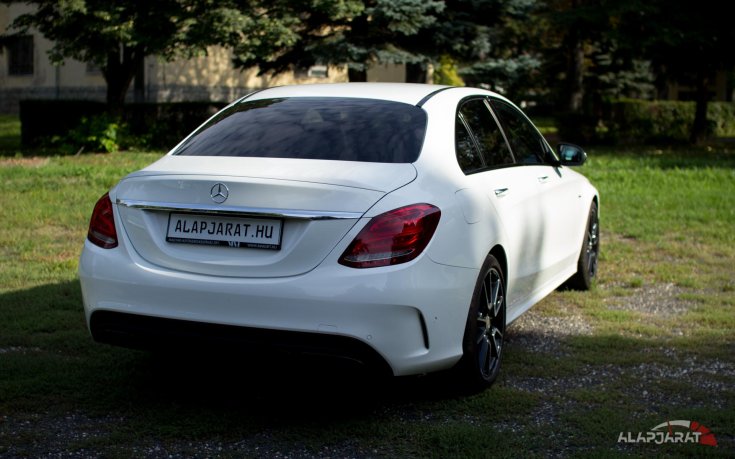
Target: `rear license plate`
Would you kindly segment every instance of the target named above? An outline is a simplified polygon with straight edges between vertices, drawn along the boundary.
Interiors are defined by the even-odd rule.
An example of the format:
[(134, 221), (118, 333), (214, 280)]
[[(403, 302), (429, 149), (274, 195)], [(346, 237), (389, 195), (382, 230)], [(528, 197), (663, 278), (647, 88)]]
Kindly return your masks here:
[(207, 245), (217, 245), (241, 248), (253, 248), (279, 250), (281, 248), (282, 220), (254, 218), (171, 213), (169, 219), (166, 238), (167, 242)]

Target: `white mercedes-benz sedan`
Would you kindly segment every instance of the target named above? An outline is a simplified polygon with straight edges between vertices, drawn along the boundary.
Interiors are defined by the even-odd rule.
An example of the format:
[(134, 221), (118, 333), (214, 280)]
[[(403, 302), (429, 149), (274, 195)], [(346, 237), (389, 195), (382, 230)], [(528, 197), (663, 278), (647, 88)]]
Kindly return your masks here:
[(481, 89), (411, 84), (350, 83), (269, 88), (241, 98), (212, 117), (160, 160), (124, 178), (95, 204), (79, 267), (86, 319), (95, 341), (134, 347), (208, 345), (260, 352), (283, 350), (343, 357), (381, 368), (396, 376), (452, 369), (463, 384), (479, 389), (491, 385), (499, 373), (507, 325), (561, 284), (587, 290), (595, 278), (599, 245), (599, 194), (586, 178), (568, 167), (583, 164), (587, 154), (574, 144), (560, 144), (555, 152), (526, 116), (505, 97)]

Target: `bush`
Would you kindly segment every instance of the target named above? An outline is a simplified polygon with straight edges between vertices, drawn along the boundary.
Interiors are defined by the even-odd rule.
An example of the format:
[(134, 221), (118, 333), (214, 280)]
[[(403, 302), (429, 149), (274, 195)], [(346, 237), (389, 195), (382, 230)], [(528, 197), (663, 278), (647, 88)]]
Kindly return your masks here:
[(719, 102), (710, 102), (708, 105), (708, 118), (713, 125), (714, 135), (720, 137), (735, 137), (735, 103)]
[[(574, 113), (563, 113), (556, 116), (559, 136), (562, 140), (587, 144), (592, 143), (635, 144), (664, 144), (688, 142), (695, 115), (695, 103), (682, 101), (650, 101), (634, 99), (621, 99), (606, 103), (602, 108), (600, 117)], [(735, 137), (735, 102), (709, 102), (708, 107), (708, 135), (719, 137)]]
[(126, 125), (123, 137), (123, 146), (130, 147), (140, 147), (160, 149), (169, 149), (176, 145), (187, 135), (215, 113), (227, 104), (216, 102), (180, 102), (178, 103), (148, 103), (132, 104), (125, 106), (123, 119)]
[(106, 107), (105, 103), (83, 100), (20, 100), (21, 144), (26, 147), (36, 147), (50, 143), (53, 137), (65, 137), (69, 132), (80, 125), (82, 118), (90, 118), (105, 113)]
[(597, 133), (598, 120), (596, 117), (579, 113), (566, 112), (557, 115), (556, 122), (558, 137), (562, 141), (584, 144), (597, 143), (599, 140)]
[(68, 131), (65, 135), (52, 137), (51, 144), (58, 147), (63, 151), (67, 153), (79, 153), (83, 151), (94, 152), (113, 152), (119, 150), (118, 139), (118, 133), (120, 129), (120, 121), (118, 118), (105, 114), (89, 117), (82, 117), (78, 126)]
[(105, 113), (108, 107), (102, 102), (66, 100), (23, 100), (20, 105), (21, 131), (21, 141), (23, 146), (34, 147), (50, 144), (64, 149), (77, 151), (84, 146), (84, 151), (108, 151), (119, 148), (139, 148), (170, 149), (213, 114), (226, 105), (225, 103), (199, 102), (131, 104), (124, 106), (119, 117), (113, 117)]
[[(679, 101), (647, 101), (631, 99), (612, 101), (610, 119), (604, 122), (608, 126), (611, 139), (616, 143), (637, 143), (641, 144), (672, 143), (688, 142), (695, 114), (695, 103)], [(720, 136), (735, 136), (735, 104), (726, 102), (709, 102), (708, 110), (709, 135)]]

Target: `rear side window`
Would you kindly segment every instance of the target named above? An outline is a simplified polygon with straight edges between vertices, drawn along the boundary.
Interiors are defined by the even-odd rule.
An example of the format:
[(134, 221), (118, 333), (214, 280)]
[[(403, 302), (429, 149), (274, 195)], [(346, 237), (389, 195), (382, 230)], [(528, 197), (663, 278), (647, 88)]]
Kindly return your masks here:
[(174, 155), (295, 158), (392, 163), (409, 163), (417, 160), (422, 146), (426, 128), (426, 114), (422, 109), (412, 105), (389, 101), (352, 98), (282, 98), (241, 102), (220, 113), (188, 139), (175, 151)]
[(502, 134), (484, 99), (480, 98), (468, 100), (462, 104), (459, 111), (459, 115), (465, 122), (477, 142), (484, 168), (491, 168), (513, 164), (514, 160)]
[(484, 163), (480, 156), (479, 152), (476, 147), (473, 140), (461, 118), (457, 117), (455, 124), (456, 154), (459, 165), (463, 172), (470, 173), (480, 170), (484, 168)]

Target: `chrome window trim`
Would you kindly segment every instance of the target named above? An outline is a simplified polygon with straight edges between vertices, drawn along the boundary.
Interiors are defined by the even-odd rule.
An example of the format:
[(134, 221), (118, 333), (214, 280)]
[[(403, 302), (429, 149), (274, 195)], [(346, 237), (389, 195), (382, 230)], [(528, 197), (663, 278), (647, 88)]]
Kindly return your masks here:
[(146, 210), (163, 211), (174, 211), (204, 214), (219, 214), (231, 216), (242, 216), (288, 218), (306, 220), (360, 219), (364, 213), (356, 212), (334, 211), (318, 211), (287, 209), (262, 208), (252, 207), (228, 206), (205, 204), (197, 204), (197, 205), (167, 202), (159, 202), (124, 199), (117, 198), (116, 203), (126, 207)]

